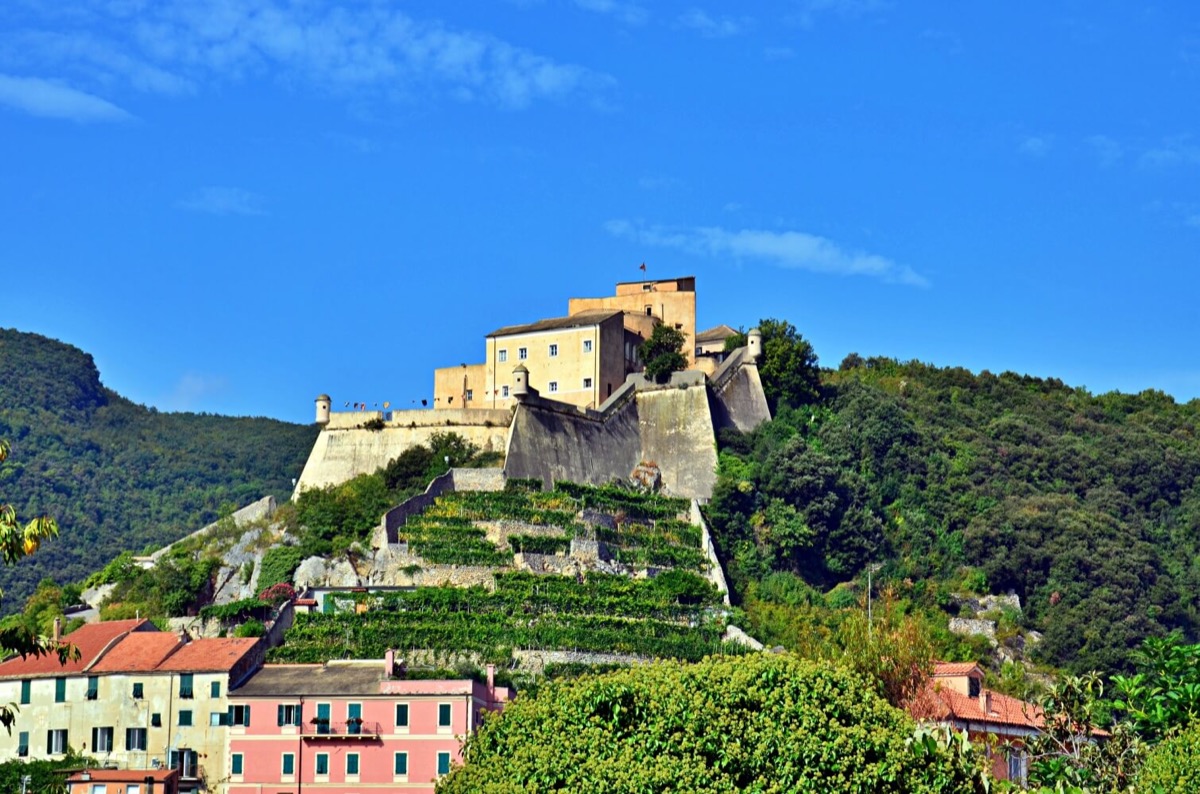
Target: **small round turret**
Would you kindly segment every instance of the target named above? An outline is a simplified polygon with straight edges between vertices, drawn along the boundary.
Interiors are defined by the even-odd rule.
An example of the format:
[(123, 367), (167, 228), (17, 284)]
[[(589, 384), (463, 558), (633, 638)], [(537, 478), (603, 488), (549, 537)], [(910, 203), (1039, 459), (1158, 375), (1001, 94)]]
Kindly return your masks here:
[(316, 399), (316, 424), (323, 426), (328, 424), (330, 420), (331, 402), (330, 396), (326, 394), (321, 394)]
[(758, 328), (752, 328), (747, 334), (747, 355), (751, 361), (758, 362), (762, 355), (762, 334)]
[(528, 369), (522, 364), (518, 364), (513, 371), (513, 384), (511, 392), (513, 397), (517, 399), (521, 399), (529, 394), (528, 376)]

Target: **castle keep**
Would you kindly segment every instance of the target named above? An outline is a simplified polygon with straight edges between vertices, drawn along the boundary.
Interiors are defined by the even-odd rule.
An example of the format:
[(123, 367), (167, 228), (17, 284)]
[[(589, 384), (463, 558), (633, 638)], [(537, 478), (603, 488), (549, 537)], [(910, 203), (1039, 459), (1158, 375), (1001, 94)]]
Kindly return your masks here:
[[(770, 417), (757, 369), (762, 340), (756, 330), (749, 332), (747, 346), (727, 353), (723, 345), (734, 329), (723, 325), (697, 334), (695, 277), (619, 283), (613, 296), (569, 299), (567, 316), (502, 327), (486, 335), (483, 363), (435, 369), (433, 410), (332, 412), (328, 395), (317, 397), (316, 420), (322, 428), (296, 489), (332, 485), (374, 470), (437, 432), (456, 432), (484, 450), (504, 451), (506, 475), (599, 484), (625, 478), (640, 462), (653, 461), (661, 471), (664, 489), (675, 495), (703, 499), (711, 497), (716, 465), (715, 433), (726, 425), (748, 431)], [(658, 324), (668, 323), (683, 333), (688, 370), (674, 374), (669, 384), (655, 384), (644, 379), (637, 349)]]

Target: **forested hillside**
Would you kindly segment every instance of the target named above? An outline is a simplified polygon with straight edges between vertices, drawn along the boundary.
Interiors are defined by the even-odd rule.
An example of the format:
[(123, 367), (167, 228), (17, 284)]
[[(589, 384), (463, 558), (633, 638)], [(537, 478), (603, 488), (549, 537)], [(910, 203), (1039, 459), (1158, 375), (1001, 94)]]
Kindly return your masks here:
[(1179, 629), (1194, 642), (1200, 622), (1200, 401), (1180, 405), (1162, 392), (1093, 395), (1055, 380), (948, 368), (852, 355), (835, 371), (822, 370), (819, 385), (796, 386), (796, 372), (817, 363), (806, 342), (787, 325), (763, 321), (770, 331), (761, 372), (777, 417), (750, 435), (722, 434), (720, 482), (708, 512), (737, 589), (760, 637), (782, 642), (833, 630), (837, 610), (863, 593), (866, 567), (877, 564), (876, 586), (891, 589), (905, 610), (942, 618), (955, 609), (952, 593), (1018, 593), (1025, 614), (1008, 617), (1011, 629), (1044, 632), (1034, 657), (1058, 667), (1115, 671), (1129, 668), (1129, 653), (1144, 638)]
[(318, 429), (264, 418), (238, 418), (186, 413), (164, 413), (132, 403), (103, 386), (91, 356), (69, 345), (37, 335), (0, 328), (0, 437), (11, 441), (13, 455), (0, 471), (0, 494), (24, 519), (46, 512), (58, 520), (62, 534), (19, 565), (0, 571), (4, 612), (18, 609), (40, 579), (49, 576), (61, 582), (81, 581), (123, 551), (162, 546), (214, 520), (224, 506), (241, 506), (268, 493), (286, 499), (316, 436)]

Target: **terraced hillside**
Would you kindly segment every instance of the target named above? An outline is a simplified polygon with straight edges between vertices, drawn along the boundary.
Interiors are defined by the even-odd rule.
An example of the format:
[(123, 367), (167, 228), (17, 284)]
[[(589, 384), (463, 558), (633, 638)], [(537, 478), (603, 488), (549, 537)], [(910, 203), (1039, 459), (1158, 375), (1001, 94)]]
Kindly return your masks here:
[[(688, 502), (609, 487), (596, 488), (560, 482), (553, 491), (540, 492), (517, 480), (501, 492), (452, 492), (439, 497), (434, 505), (399, 529), (397, 539), (419, 558), (436, 565), (492, 566), (491, 586), (458, 587), (446, 584), (376, 591), (364, 589), (327, 594), (325, 611), (298, 615), (282, 646), (272, 652), (273, 661), (313, 662), (336, 658), (378, 658), (390, 647), (411, 659), (436, 659), (442, 663), (495, 664), (518, 675), (538, 670), (546, 659), (595, 661), (602, 657), (699, 659), (711, 654), (744, 653), (747, 648), (723, 640), (728, 616), (721, 592), (704, 577), (710, 564), (701, 547), (703, 531), (686, 520)], [(544, 560), (559, 560), (562, 566), (547, 565)], [(572, 575), (558, 575), (571, 564)]]

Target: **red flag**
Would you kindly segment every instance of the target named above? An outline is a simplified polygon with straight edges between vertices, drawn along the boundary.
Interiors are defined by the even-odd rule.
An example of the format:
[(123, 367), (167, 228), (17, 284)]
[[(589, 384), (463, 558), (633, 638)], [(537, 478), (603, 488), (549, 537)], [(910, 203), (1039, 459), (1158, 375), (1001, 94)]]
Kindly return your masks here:
[(643, 262), (640, 266), (640, 270), (644, 272), (646, 271), (646, 264)]

